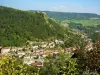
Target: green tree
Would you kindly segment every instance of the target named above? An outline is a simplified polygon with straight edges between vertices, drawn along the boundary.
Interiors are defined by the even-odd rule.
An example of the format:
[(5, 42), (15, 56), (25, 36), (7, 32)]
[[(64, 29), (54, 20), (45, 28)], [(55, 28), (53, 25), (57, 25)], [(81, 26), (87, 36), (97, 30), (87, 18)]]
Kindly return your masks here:
[(72, 59), (70, 54), (61, 53), (58, 55), (51, 56), (51, 55), (47, 57), (47, 58), (44, 64), (44, 67), (40, 69), (40, 75), (64, 75), (62, 74), (69, 75), (74, 75), (78, 74), (78, 72), (76, 67), (77, 63), (76, 65), (76, 59)]

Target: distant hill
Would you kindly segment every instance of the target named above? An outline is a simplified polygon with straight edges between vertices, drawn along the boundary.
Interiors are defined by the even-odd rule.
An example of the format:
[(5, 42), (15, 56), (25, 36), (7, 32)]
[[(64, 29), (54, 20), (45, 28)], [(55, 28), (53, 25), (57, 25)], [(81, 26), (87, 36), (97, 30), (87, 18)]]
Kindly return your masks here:
[[(67, 20), (65, 19), (69, 20), (73, 20), (72, 19), (76, 20), (80, 20), (91, 19), (100, 19), (100, 15), (89, 13), (77, 13), (65, 12), (61, 12), (47, 11), (41, 11), (44, 12), (51, 18), (53, 18), (57, 20)], [(34, 12), (35, 11), (39, 11), (37, 10), (30, 10), (28, 11)]]
[(63, 36), (64, 31), (62, 27), (54, 21), (48, 18), (46, 14), (45, 13), (37, 12), (32, 13), (34, 12), (23, 11), (15, 9), (2, 6), (0, 6), (0, 46), (17, 46), (21, 45), (27, 41), (28, 40), (36, 40), (40, 39), (45, 40), (48, 38), (53, 37), (58, 37), (58, 38)]

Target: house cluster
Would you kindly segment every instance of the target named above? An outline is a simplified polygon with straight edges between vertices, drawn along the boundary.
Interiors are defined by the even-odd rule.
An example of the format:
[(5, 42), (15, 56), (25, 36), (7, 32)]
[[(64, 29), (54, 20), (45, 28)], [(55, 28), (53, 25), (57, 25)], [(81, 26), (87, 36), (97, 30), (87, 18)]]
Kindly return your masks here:
[[(52, 42), (42, 42), (37, 45), (34, 45), (33, 48), (39, 48), (39, 47), (44, 49), (45, 48), (54, 48), (56, 44), (57, 45), (64, 44), (64, 41), (60, 40), (55, 40)], [(33, 44), (34, 42), (33, 43), (31, 42), (30, 44)]]
[[(24, 64), (32, 65), (35, 66), (42, 67), (44, 62), (45, 57), (47, 57), (49, 55), (54, 55), (59, 54), (59, 51), (57, 50), (47, 50), (41, 49), (33, 50), (31, 53), (31, 50), (22, 51), (24, 50), (21, 48), (15, 48), (17, 49), (13, 48), (7, 47), (9, 48), (2, 48), (1, 52), (3, 49), (4, 52), (2, 54), (14, 55), (18, 56), (23, 59)], [(73, 48), (66, 48), (64, 51), (63, 49), (60, 51), (64, 52), (68, 52), (73, 49), (74, 50)], [(4, 50), (5, 50), (6, 51), (4, 51)]]
[(92, 50), (93, 50), (93, 43), (89, 41), (88, 40), (87, 46), (86, 44), (85, 49), (89, 51)]
[[(61, 45), (59, 44), (64, 44), (64, 42), (60, 40), (56, 40), (53, 42), (48, 42), (50, 43), (46, 42), (42, 42), (38, 44), (34, 44), (34, 46), (32, 41), (31, 43), (30, 41), (29, 46), (17, 47), (0, 47), (0, 53), (6, 55), (11, 55), (9, 56), (14, 55), (15, 55), (19, 57), (20, 59), (21, 57), (25, 65), (26, 64), (35, 66), (42, 67), (44, 62), (45, 57), (47, 57), (49, 55), (55, 55), (60, 53), (58, 52), (72, 53), (76, 50), (77, 50), (77, 47), (72, 47), (59, 50), (61, 51), (53, 49), (55, 48), (56, 44)], [(87, 44), (86, 49), (91, 50), (92, 48), (92, 43), (91, 42), (87, 42), (89, 43)]]
[(82, 38), (84, 38), (84, 41), (87, 42), (85, 47), (85, 51), (86, 50), (88, 51), (93, 50), (93, 43), (92, 43), (90, 38), (88, 38), (87, 34), (84, 33), (84, 35), (82, 35)]
[[(7, 55), (12, 56), (10, 55), (15, 55), (21, 57), (19, 58), (23, 58), (24, 63), (29, 65), (33, 65), (34, 63), (34, 65), (41, 63), (45, 62), (44, 61), (44, 58), (49, 55), (51, 54), (54, 55), (52, 54), (56, 54), (60, 53), (56, 50), (50, 50), (48, 49), (53, 49), (55, 46), (55, 44), (63, 44), (63, 41), (57, 40), (53, 41), (55, 42), (48, 42), (50, 43), (44, 42), (39, 43), (41, 44), (31, 45), (34, 43), (32, 42), (31, 41), (29, 46), (17, 47), (0, 47), (0, 54)], [(42, 67), (43, 65), (44, 64), (41, 65)], [(38, 66), (40, 65), (38, 65), (36, 65)]]

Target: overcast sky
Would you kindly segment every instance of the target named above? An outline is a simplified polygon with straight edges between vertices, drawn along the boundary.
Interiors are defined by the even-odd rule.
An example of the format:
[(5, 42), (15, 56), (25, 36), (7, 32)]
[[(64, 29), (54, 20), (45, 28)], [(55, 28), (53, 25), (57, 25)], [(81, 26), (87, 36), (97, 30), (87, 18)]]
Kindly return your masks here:
[(74, 12), (89, 13), (95, 13), (100, 15), (100, 0), (0, 0), (0, 5), (4, 6), (11, 7), (23, 10), (44, 10), (53, 11), (68, 12)]

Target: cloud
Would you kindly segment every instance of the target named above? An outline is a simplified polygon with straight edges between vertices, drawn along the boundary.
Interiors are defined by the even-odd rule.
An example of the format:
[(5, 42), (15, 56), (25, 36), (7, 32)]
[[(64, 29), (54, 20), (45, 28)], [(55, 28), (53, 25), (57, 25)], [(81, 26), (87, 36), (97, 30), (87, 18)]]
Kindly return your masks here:
[(82, 12), (81, 11), (83, 12), (84, 11), (84, 7), (79, 6), (75, 5), (68, 5), (64, 6), (55, 6), (51, 7), (51, 9), (49, 10), (54, 11), (67, 12), (80, 12), (78, 11)]
[(61, 11), (63, 12), (68, 9), (67, 8), (66, 6), (53, 6), (52, 8), (51, 6), (51, 11)]
[[(54, 6), (50, 8), (50, 11), (59, 11), (59, 12), (97, 13), (98, 14), (100, 11), (98, 11), (98, 9), (97, 8), (93, 8), (93, 7), (86, 7), (86, 6), (82, 6), (82, 5), (79, 6), (79, 5), (66, 5), (66, 6), (61, 5), (61, 6)], [(99, 12), (97, 13), (97, 12)]]

